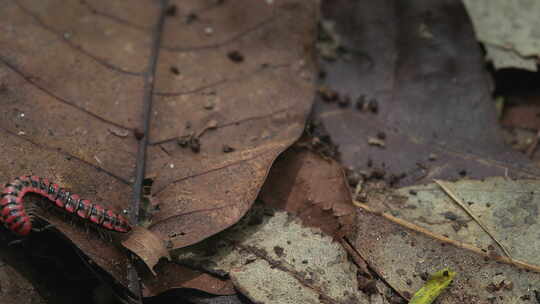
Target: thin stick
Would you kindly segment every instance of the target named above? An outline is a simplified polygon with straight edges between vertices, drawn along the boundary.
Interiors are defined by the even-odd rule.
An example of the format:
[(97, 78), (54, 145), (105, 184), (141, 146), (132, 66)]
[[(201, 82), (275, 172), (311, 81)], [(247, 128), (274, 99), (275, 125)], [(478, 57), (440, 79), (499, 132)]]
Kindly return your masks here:
[(489, 230), (478, 217), (476, 217), (462, 201), (447, 187), (443, 181), (437, 180), (433, 181), (438, 184), (449, 197), (453, 199), (456, 204), (457, 204), (481, 227), (490, 237), (502, 250), (509, 259), (513, 260), (510, 253), (503, 244), (496, 239), (490, 232)]
[(391, 214), (378, 211), (374, 209), (366, 204), (353, 200), (354, 205), (370, 213), (381, 216), (394, 223), (432, 238), (452, 245), (456, 247), (465, 249), (485, 257), (490, 258), (498, 262), (512, 265), (524, 269), (540, 273), (540, 266), (535, 265), (522, 261), (513, 259), (503, 256), (490, 254), (475, 246), (459, 241), (454, 240), (444, 236), (436, 234), (420, 226), (414, 224), (393, 216)]

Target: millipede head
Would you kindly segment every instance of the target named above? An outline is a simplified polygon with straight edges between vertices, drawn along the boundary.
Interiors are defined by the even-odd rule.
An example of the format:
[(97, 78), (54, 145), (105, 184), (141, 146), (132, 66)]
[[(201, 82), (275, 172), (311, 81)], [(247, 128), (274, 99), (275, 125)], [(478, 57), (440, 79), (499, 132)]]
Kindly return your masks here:
[(117, 218), (117, 224), (116, 222), (113, 228), (115, 231), (120, 232), (126, 233), (130, 231), (131, 230), (131, 226), (126, 218), (120, 215), (118, 215)]

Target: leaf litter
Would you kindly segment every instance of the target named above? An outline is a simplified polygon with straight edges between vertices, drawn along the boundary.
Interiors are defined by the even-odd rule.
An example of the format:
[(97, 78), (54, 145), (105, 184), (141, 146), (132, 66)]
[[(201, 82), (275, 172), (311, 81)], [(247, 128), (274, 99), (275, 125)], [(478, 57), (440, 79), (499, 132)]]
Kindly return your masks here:
[(354, 207), (351, 203), (351, 195), (341, 166), (335, 161), (328, 159), (324, 159), (312, 151), (302, 148), (302, 141), (285, 152), (276, 160), (262, 189), (259, 198), (267, 205), (284, 210), (299, 217), (305, 226), (318, 228), (328, 235), (338, 239), (352, 229), (354, 220)]
[[(177, 4), (178, 11), (168, 16), (160, 58), (157, 64), (154, 116), (151, 129), (148, 172), (157, 179), (152, 189), (161, 209), (148, 227), (154, 238), (171, 241), (173, 249), (193, 244), (234, 224), (249, 208), (276, 156), (299, 136), (310, 103), (311, 79), (314, 69), (300, 45), (311, 39), (314, 5), (291, 1), (273, 5), (271, 12), (251, 2), (204, 7), (201, 1)], [(90, 9), (86, 2), (75, 8), (78, 14), (99, 17), (105, 25), (128, 24), (127, 35), (121, 31), (111, 34), (118, 39), (102, 48), (95, 48), (82, 30), (73, 30), (74, 19), (53, 26), (51, 10), (64, 15), (73, 7), (57, 5), (34, 7), (22, 0), (7, 8), (10, 22), (14, 22), (0, 38), (8, 46), (0, 56), (3, 67), (0, 71), (1, 97), (8, 101), (0, 129), (9, 136), (0, 146), (3, 155), (8, 155), (1, 171), (7, 180), (20, 171), (30, 171), (64, 181), (70, 187), (88, 193), (91, 198), (103, 196), (120, 210), (129, 206), (137, 142), (148, 135), (137, 129), (139, 107), (125, 107), (126, 101), (140, 100), (143, 91), (141, 66), (150, 53), (142, 48), (152, 37), (146, 30), (152, 27), (159, 12), (157, 6), (142, 10), (138, 23), (126, 22), (134, 8), (105, 7)], [(537, 281), (536, 273), (521, 272), (513, 263), (497, 264), (493, 261), (504, 261), (488, 235), (463, 215), (454, 220), (461, 209), (447, 201), (441, 208), (442, 218), (439, 223), (423, 215), (411, 220), (397, 217), (419, 207), (402, 208), (403, 202), (422, 192), (423, 186), (417, 188), (384, 192), (379, 202), (368, 196), (356, 216), (357, 227), (346, 235), (353, 248), (379, 276), (406, 299), (421, 286), (425, 274), (448, 266), (464, 274), (439, 301), (443, 303), (514, 300), (532, 298), (535, 294), (518, 283), (524, 280)], [(222, 244), (208, 247), (206, 242), (176, 251), (177, 260), (224, 278), (223, 284), (212, 290), (232, 290), (224, 274), (229, 273), (235, 285), (253, 300), (272, 302), (275, 291), (266, 289), (272, 283), (289, 282), (303, 292), (297, 295), (308, 301), (324, 300), (341, 302), (350, 299), (365, 301), (368, 297), (357, 290), (356, 266), (345, 259), (346, 251), (321, 233), (304, 227), (284, 212), (266, 212), (275, 214), (251, 222), (252, 229), (234, 228), (221, 234), (232, 234)], [(515, 176), (538, 176), (538, 170), (504, 149), (494, 148), (501, 143), (486, 125), (494, 125), (493, 120), (472, 115), (464, 117), (484, 128), (457, 140), (441, 131), (435, 138), (437, 158), (431, 158), (435, 150), (423, 132), (439, 128), (407, 125), (405, 129), (395, 133), (396, 112), (386, 112), (386, 95), (358, 98), (357, 108), (377, 121), (382, 117), (392, 123), (372, 124), (367, 119), (368, 128), (344, 126), (356, 130), (385, 130), (385, 150), (369, 153), (368, 134), (355, 135), (351, 143), (335, 137), (346, 165), (370, 170), (384, 162), (390, 162), (389, 170), (392, 174), (409, 173), (405, 185), (433, 178), (462, 177), (463, 167), (477, 176), (503, 175), (505, 162), (512, 162)], [(118, 268), (111, 267), (111, 257), (123, 258), (114, 247), (99, 245), (102, 240), (87, 241), (88, 235), (59, 220), (50, 220), (102, 267), (124, 283), (123, 261)], [(523, 249), (535, 245), (524, 236), (509, 240), (502, 231), (489, 227), (497, 239), (509, 243), (512, 256), (527, 265), (534, 265)], [(333, 136), (347, 122), (350, 102), (337, 102), (342, 112), (317, 113)], [(34, 44), (22, 39), (13, 39), (15, 28), (20, 28), (19, 37), (57, 37), (59, 42), (32, 60), (26, 59)], [(201, 130), (210, 123), (216, 126), (200, 134), (200, 149), (185, 150), (178, 146), (179, 129)], [(267, 33), (290, 32), (292, 22), (305, 9), (311, 13), (301, 21), (308, 25), (281, 42), (287, 49), (268, 42)], [(186, 270), (169, 263), (172, 281), (152, 290), (148, 286), (146, 294), (153, 295), (174, 287), (204, 285), (205, 279), (194, 285), (182, 285), (176, 276)], [(488, 226), (508, 216), (521, 216), (532, 225), (525, 198), (522, 206), (492, 214)], [(425, 22), (405, 29), (428, 41), (441, 36)], [(50, 61), (54, 66), (42, 66), (43, 59), (57, 53), (70, 54), (69, 59), (83, 64), (77, 71), (63, 61)], [(228, 22), (247, 6), (255, 6), (256, 13), (239, 26)], [(246, 114), (233, 111), (253, 101), (256, 96), (263, 96), (269, 107), (260, 112), (260, 107), (249, 108)], [(297, 254), (307, 256), (314, 250), (329, 250), (315, 255), (316, 267), (312, 275)], [(223, 61), (231, 49), (241, 49), (243, 59), (228, 65)], [(335, 276), (316, 277), (326, 269), (317, 263), (335, 264)], [(134, 137), (111, 134), (110, 125), (134, 131)], [(448, 153), (447, 146), (473, 148), (473, 153)], [(473, 77), (463, 83), (479, 84), (475, 69), (456, 78)], [(288, 248), (283, 236), (296, 240), (303, 248)], [(394, 98), (400, 90), (414, 92), (414, 85), (391, 88)], [(399, 158), (388, 154), (397, 146), (408, 147)], [(343, 58), (348, 60), (360, 55), (362, 67), (370, 57), (357, 53)], [(401, 81), (408, 78), (406, 70), (392, 69)], [(405, 145), (400, 134), (413, 134), (412, 145)], [(320, 204), (335, 217), (333, 206), (327, 201)], [(414, 229), (418, 223), (432, 223), (428, 230)], [(426, 159), (439, 162), (435, 166), (417, 165)], [(442, 224), (446, 224), (445, 231), (426, 233)], [(217, 24), (199, 24), (200, 15)], [(271, 274), (276, 282), (262, 280), (261, 274)], [(87, 75), (100, 75), (101, 79), (92, 78), (77, 86)], [(114, 19), (102, 12), (109, 10), (122, 17)], [(251, 91), (264, 85), (276, 85), (268, 90)], [(56, 128), (44, 127), (53, 121), (62, 122)], [(206, 66), (217, 67), (217, 71), (207, 75)], [(506, 221), (507, 229), (514, 229), (516, 221)], [(477, 138), (483, 138), (482, 147), (472, 145)], [(231, 214), (223, 220), (218, 217), (224, 210)], [(240, 204), (231, 206), (222, 204), (235, 199)], [(244, 183), (239, 186), (230, 179), (231, 175)], [(134, 58), (114, 51), (122, 48)], [(468, 245), (462, 240), (447, 241), (457, 236), (464, 237)], [(328, 263), (327, 257), (334, 257), (340, 263)], [(287, 294), (279, 294), (281, 301), (290, 300)], [(223, 156), (225, 146), (235, 148)], [(271, 64), (261, 57), (277, 58)], [(288, 231), (292, 225), (291, 234), (280, 234), (275, 231)], [(490, 112), (481, 103), (482, 115)], [(457, 232), (466, 230), (473, 232), (464, 236)], [(435, 123), (440, 121), (438, 112), (433, 115)], [(72, 122), (83, 121), (90, 129)], [(292, 106), (288, 103), (302, 101), (302, 105)], [(335, 281), (346, 284), (335, 289)], [(56, 107), (54, 112), (48, 112), (51, 103)], [(201, 277), (200, 273), (192, 272), (190, 277)], [(339, 40), (349, 43), (345, 34)], [(180, 43), (175, 37), (188, 37)], [(246, 128), (238, 134), (238, 125)], [(379, 178), (391, 176), (383, 172)], [(466, 30), (464, 45), (468, 43)], [(485, 153), (490, 159), (479, 157)]]
[(357, 289), (356, 266), (348, 258), (347, 253), (340, 245), (317, 229), (304, 227), (298, 219), (284, 212), (259, 204), (254, 206), (248, 215), (241, 222), (227, 230), (199, 244), (176, 250), (173, 254), (176, 261), (193, 267), (205, 269), (210, 273), (228, 273), (237, 288), (251, 300), (257, 303), (351, 303), (368, 303), (368, 297)]
[[(538, 178), (538, 168), (525, 157), (504, 145), (491, 95), (491, 88), (470, 22), (461, 3), (420, 2), (415, 4), (345, 1), (323, 3), (323, 18), (333, 21), (343, 50), (349, 56), (341, 56), (332, 61), (322, 61), (321, 85), (334, 96), (350, 95), (357, 105), (343, 107), (322, 94), (315, 104), (314, 119), (318, 128), (325, 131), (338, 149), (341, 162), (347, 167), (355, 204), (360, 210), (356, 213), (355, 228), (346, 238), (379, 280), (385, 282), (405, 299), (410, 299), (428, 278), (428, 274), (447, 267), (461, 274), (439, 299), (438, 303), (509, 303), (534, 299), (536, 294), (526, 286), (538, 280), (536, 257), (526, 257), (523, 252), (535, 252), (536, 240), (516, 214), (528, 213), (517, 208), (501, 213), (497, 221), (484, 213), (506, 195), (498, 187), (516, 193), (516, 189), (510, 184)], [(469, 202), (454, 183), (444, 182), (480, 221), (476, 221), (435, 185), (432, 180), (463, 180), (456, 183), (470, 183), (471, 189), (482, 183), (475, 199), (485, 195), (484, 204), (468, 206)], [(369, 144), (383, 131), (385, 149)], [(366, 111), (368, 100), (377, 100), (377, 112)], [(519, 231), (501, 232), (503, 226), (520, 227)], [(422, 187), (431, 189), (426, 193), (438, 193), (439, 197), (427, 196)], [(498, 206), (513, 205), (513, 197)], [(494, 239), (501, 243), (511, 257), (507, 256)], [(499, 176), (497, 186), (486, 186)], [(484, 223), (491, 237), (477, 223)], [(380, 20), (390, 20), (383, 27)], [(468, 178), (487, 178), (482, 181)]]

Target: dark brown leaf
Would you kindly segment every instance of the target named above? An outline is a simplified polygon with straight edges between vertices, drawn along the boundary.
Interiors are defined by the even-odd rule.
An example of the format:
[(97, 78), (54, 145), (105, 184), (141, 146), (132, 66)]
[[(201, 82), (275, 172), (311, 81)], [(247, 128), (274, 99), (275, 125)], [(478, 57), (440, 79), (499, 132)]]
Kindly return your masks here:
[(278, 159), (272, 168), (266, 182), (262, 188), (260, 198), (266, 203), (273, 207), (285, 210), (298, 216), (306, 226), (317, 227), (330, 236), (339, 236), (347, 232), (352, 226), (354, 218), (354, 207), (351, 203), (351, 193), (347, 185), (341, 166), (334, 161), (325, 159), (311, 151), (299, 149), (289, 149), (282, 155)]
[(188, 288), (200, 290), (215, 295), (231, 295), (237, 293), (231, 281), (217, 278), (205, 273), (197, 271), (172, 263), (160, 263), (156, 268), (157, 276), (147, 275), (143, 277), (145, 284), (143, 294), (146, 297), (154, 296), (171, 289), (180, 288)]
[[(468, 177), (479, 178), (495, 175), (538, 177), (540, 173), (523, 155), (517, 154), (504, 144), (497, 121), (495, 105), (491, 98), (491, 84), (469, 19), (460, 1), (423, 1), (415, 2), (338, 0), (323, 2), (324, 18), (335, 23), (335, 35), (339, 36), (344, 55), (334, 62), (323, 62), (322, 67), (326, 71), (325, 85), (342, 95), (349, 94), (353, 100), (364, 104), (357, 107), (341, 108), (331, 103), (316, 101), (314, 118), (320, 121), (339, 149), (343, 165), (359, 170), (384, 170), (384, 178), (396, 185), (403, 185), (427, 182), (434, 178), (450, 179), (463, 177), (464, 172)], [(381, 132), (385, 133), (384, 149), (377, 145), (371, 145), (368, 139), (376, 137)], [(377, 104), (376, 111), (369, 111), (368, 103)]]
[[(305, 48), (313, 40), (317, 7), (314, 2), (296, 1), (278, 1), (270, 5), (262, 2), (244, 1), (232, 1), (205, 12), (204, 18), (213, 22), (195, 22), (185, 27), (181, 18), (170, 20), (164, 34), (164, 43), (157, 72), (155, 116), (151, 133), (149, 172), (156, 175), (152, 193), (161, 200), (160, 212), (153, 218), (150, 230), (173, 243), (173, 248), (187, 246), (203, 239), (235, 223), (248, 209), (258, 193), (270, 166), (278, 154), (294, 141), (301, 133), (313, 92), (311, 80), (314, 70)], [(175, 139), (190, 132), (200, 135), (200, 153), (178, 146)], [(168, 72), (169, 65), (181, 66), (186, 76), (179, 80)], [(240, 50), (244, 57), (243, 63), (232, 62), (227, 55), (231, 50)], [(191, 5), (181, 2), (177, 6), (188, 13), (203, 5), (194, 0)], [(233, 146), (235, 150), (228, 153), (223, 152), (223, 145)], [(217, 121), (217, 127), (207, 128), (210, 121)], [(209, 110), (206, 106), (209, 100), (214, 106)], [(209, 27), (214, 30), (210, 36), (206, 31)]]

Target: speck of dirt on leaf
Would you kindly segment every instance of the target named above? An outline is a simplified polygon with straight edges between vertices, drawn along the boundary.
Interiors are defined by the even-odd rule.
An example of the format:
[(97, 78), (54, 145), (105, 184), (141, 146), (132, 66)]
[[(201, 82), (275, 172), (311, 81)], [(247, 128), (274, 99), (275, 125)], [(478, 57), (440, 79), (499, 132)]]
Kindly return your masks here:
[(226, 144), (224, 144), (223, 147), (223, 152), (226, 153), (230, 153), (236, 150), (232, 147)]
[(275, 254), (279, 257), (285, 256), (284, 255), (284, 248), (283, 248), (279, 246), (275, 246), (273, 249)]
[(232, 61), (236, 63), (240, 63), (244, 61), (244, 55), (237, 50), (235, 50), (227, 53), (228, 58)]
[(195, 137), (194, 136), (190, 142), (190, 147), (193, 153), (198, 153), (200, 152), (200, 148), (201, 146), (199, 138)]
[(344, 95), (340, 97), (338, 101), (338, 105), (343, 108), (348, 107), (350, 104), (351, 100), (349, 95), (347, 94)]
[(177, 12), (177, 6), (173, 4), (174, 5), (171, 5), (166, 9), (165, 14), (166, 16), (171, 17), (176, 16)]
[(185, 17), (185, 21), (183, 21), (187, 24), (190, 24), (198, 20), (198, 15), (194, 13), (190, 13)]
[(455, 213), (448, 211), (449, 212), (444, 212), (442, 215), (447, 219), (452, 221), (456, 221), (458, 218), (458, 217)]
[(188, 134), (180, 136), (177, 140), (177, 144), (181, 147), (185, 148), (188, 147), (191, 140), (194, 136), (193, 132), (191, 132)]
[(137, 140), (141, 140), (144, 136), (144, 131), (143, 133), (140, 129), (136, 128), (134, 131), (134, 135)]
[(378, 102), (377, 100), (373, 98), (373, 99), (370, 100), (368, 104), (368, 108), (372, 113), (377, 114), (379, 109)]
[(350, 169), (346, 171), (346, 174), (348, 182), (351, 187), (355, 187), (360, 181), (362, 177), (361, 176), (358, 172), (353, 169)]
[(357, 98), (356, 103), (356, 107), (359, 111), (364, 112), (368, 110), (367, 107), (366, 97), (365, 95), (361, 95)]
[(531, 298), (531, 296), (527, 294), (523, 295), (519, 298), (523, 301), (529, 301)]
[(388, 182), (390, 186), (394, 186), (398, 184), (401, 180), (405, 178), (407, 175), (406, 173), (402, 173), (400, 174), (391, 174), (389, 178)]
[(325, 86), (323, 86), (318, 89), (318, 92), (322, 99), (326, 102), (333, 102), (339, 99), (339, 95), (338, 92)]
[(171, 66), (170, 68), (170, 72), (175, 75), (179, 75), (180, 73), (179, 69), (175, 66)]
[(377, 168), (371, 171), (370, 178), (375, 179), (383, 179), (386, 174), (386, 173), (383, 169), (379, 169)]

